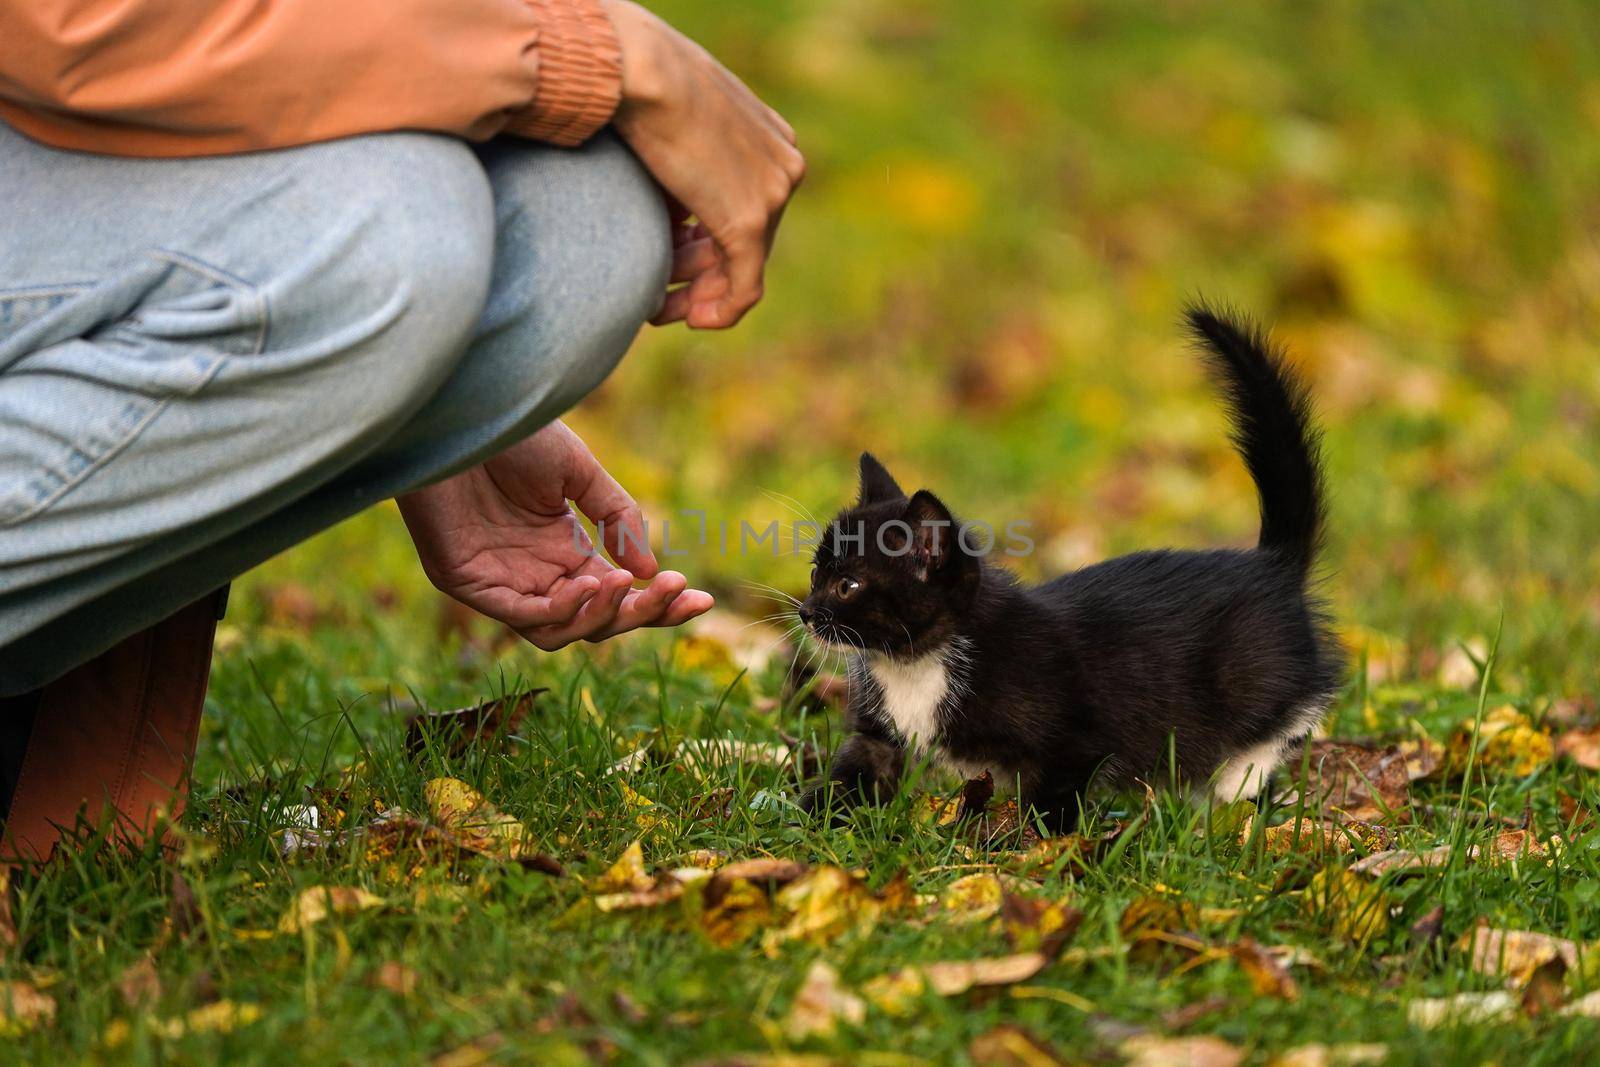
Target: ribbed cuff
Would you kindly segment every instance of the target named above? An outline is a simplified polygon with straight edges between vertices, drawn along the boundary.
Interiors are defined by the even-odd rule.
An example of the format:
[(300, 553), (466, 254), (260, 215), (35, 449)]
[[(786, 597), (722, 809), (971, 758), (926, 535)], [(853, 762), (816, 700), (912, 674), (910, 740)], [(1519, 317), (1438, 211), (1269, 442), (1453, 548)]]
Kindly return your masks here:
[(563, 146), (575, 146), (584, 142), (608, 122), (620, 103), (622, 85), (621, 52), (614, 28), (596, 0), (525, 0), (539, 18), (537, 93), (530, 106), (514, 114), (506, 126), (506, 132)]

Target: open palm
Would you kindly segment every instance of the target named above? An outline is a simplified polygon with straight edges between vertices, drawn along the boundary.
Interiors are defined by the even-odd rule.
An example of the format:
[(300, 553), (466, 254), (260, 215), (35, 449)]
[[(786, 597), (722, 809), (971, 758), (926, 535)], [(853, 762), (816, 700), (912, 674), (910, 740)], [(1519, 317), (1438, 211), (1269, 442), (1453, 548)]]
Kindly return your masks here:
[[(579, 639), (598, 641), (645, 626), (676, 626), (707, 611), (714, 604), (710, 594), (689, 588), (682, 573), (659, 571), (638, 505), (601, 466), (580, 438), (558, 421), (483, 464), (398, 500), (426, 573), (437, 588), (484, 615), (504, 623), (541, 649), (554, 650)], [(604, 547), (614, 564), (596, 551), (573, 506), (604, 530)], [(645, 587), (633, 589), (634, 578), (649, 579)]]

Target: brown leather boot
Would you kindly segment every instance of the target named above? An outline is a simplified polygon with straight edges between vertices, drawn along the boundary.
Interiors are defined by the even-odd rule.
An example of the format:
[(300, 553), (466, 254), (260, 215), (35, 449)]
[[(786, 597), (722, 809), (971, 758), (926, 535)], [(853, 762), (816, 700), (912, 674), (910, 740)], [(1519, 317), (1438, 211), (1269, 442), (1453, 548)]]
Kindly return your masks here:
[(0, 840), (0, 862), (37, 862), (48, 858), (63, 829), (73, 828), (82, 813), (93, 826), (108, 826), (115, 837), (132, 844), (145, 840), (163, 816), (176, 821), (184, 805), (209, 675), (213, 638), (227, 595), (226, 589), (192, 604), (52, 682), (37, 694), (33, 723)]

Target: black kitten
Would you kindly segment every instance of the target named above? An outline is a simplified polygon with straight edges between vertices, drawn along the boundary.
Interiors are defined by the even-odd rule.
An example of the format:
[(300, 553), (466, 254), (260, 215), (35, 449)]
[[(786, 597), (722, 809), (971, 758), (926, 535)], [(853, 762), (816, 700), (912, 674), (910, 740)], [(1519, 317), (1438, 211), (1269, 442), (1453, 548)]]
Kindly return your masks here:
[(811, 591), (799, 613), (814, 635), (852, 652), (848, 724), (854, 731), (835, 754), (831, 778), (804, 798), (809, 811), (831, 797), (849, 804), (882, 800), (895, 790), (908, 752), (930, 755), (971, 778), (989, 770), (998, 783), (1012, 782), (1052, 829), (1071, 829), (1091, 780), (1116, 784), (1177, 776), (1226, 800), (1256, 795), (1288, 749), (1318, 723), (1340, 682), (1343, 660), (1309, 582), (1324, 519), (1318, 438), (1305, 390), (1261, 334), (1202, 307), (1186, 314), (1230, 411), (1233, 439), (1258, 487), (1261, 515), (1259, 543), (1253, 550), (1153, 551), (1119, 557), (1030, 588), (984, 558), (988, 546), (926, 489), (908, 497), (870, 453), (860, 457), (860, 501), (837, 516), (816, 552)]

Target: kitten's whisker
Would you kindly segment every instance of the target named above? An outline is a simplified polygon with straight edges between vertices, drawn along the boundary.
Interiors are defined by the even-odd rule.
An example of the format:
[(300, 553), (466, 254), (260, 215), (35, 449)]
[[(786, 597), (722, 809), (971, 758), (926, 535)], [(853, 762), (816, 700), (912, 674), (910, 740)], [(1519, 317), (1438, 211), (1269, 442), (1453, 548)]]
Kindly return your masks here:
[(785, 494), (761, 487), (760, 492), (775, 502), (786, 506), (797, 515), (814, 525), (818, 525), (818, 521), (813, 513), (798, 500)]

